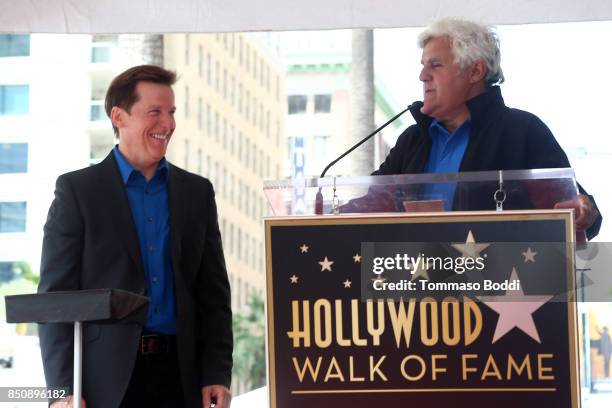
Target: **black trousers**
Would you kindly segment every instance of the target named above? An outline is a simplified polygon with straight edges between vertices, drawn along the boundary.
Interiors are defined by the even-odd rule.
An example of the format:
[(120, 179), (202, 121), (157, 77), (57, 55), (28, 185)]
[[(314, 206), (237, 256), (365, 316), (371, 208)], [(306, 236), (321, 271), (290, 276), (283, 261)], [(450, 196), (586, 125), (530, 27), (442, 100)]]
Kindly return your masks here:
[(144, 354), (139, 350), (132, 376), (120, 408), (139, 408), (143, 407), (154, 408), (172, 408), (184, 406), (183, 391), (181, 385), (175, 342), (170, 348), (160, 353), (150, 354)]

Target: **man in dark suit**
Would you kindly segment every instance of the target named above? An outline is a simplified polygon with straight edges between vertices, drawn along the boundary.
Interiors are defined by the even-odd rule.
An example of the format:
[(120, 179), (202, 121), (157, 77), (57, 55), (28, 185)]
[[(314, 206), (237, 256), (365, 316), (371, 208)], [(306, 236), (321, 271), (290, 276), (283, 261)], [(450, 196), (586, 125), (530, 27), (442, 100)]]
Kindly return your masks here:
[[(138, 66), (125, 71), (113, 80), (106, 95), (105, 107), (120, 142), (100, 164), (60, 176), (44, 230), (44, 234), (39, 292), (102, 288), (117, 288), (145, 295), (151, 299), (144, 327), (130, 322), (115, 324), (86, 324), (84, 330), (83, 363), (83, 397), (88, 407), (209, 407), (212, 399), (221, 408), (229, 408), (233, 342), (231, 323), (230, 292), (218, 225), (213, 187), (208, 180), (175, 167), (164, 159), (166, 149), (175, 129), (173, 85), (177, 77), (174, 73), (155, 66)], [(61, 324), (41, 324), (39, 332), (47, 387), (70, 387), (72, 383), (73, 334), (70, 326)], [(55, 406), (72, 405), (65, 401), (54, 401)]]

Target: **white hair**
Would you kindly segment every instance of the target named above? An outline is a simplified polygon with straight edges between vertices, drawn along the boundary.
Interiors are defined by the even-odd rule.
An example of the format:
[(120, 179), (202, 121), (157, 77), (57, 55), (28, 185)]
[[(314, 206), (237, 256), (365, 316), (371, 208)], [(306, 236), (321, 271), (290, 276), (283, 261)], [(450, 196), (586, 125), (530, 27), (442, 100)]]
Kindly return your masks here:
[(502, 71), (500, 62), (501, 58), (498, 35), (492, 28), (484, 25), (458, 18), (448, 17), (436, 21), (430, 24), (418, 37), (418, 44), (420, 48), (424, 48), (428, 41), (435, 37), (448, 37), (454, 57), (454, 61), (463, 69), (478, 60), (483, 60), (487, 67), (487, 73), (484, 81), (489, 85), (494, 85), (504, 83), (504, 76)]

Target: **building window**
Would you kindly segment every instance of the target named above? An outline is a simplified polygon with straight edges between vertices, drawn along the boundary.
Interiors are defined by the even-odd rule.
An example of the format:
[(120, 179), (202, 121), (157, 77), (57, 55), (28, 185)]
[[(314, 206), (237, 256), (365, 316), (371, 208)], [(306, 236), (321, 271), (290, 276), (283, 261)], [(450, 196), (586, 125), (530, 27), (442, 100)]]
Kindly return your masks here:
[(212, 84), (212, 67), (213, 69), (211, 62), (211, 54), (209, 53), (207, 53), (207, 63), (206, 67), (207, 83), (210, 87)]
[(239, 83), (238, 88), (238, 112), (241, 113), (242, 113), (243, 109), (243, 88), (241, 83)]
[(197, 120), (199, 130), (202, 130), (203, 126), (203, 101), (201, 97), (199, 97), (198, 100)]
[(21, 232), (26, 232), (26, 202), (0, 202), (0, 233)]
[(0, 143), (0, 174), (5, 173), (23, 173), (27, 172), (28, 160), (28, 143)]
[(201, 79), (203, 75), (203, 49), (201, 45), (199, 45), (198, 48), (198, 74)]
[(238, 152), (238, 158), (239, 162), (242, 162), (243, 154), (242, 155), (243, 149), (243, 136), (241, 131), (238, 131), (238, 144), (237, 148)]
[(184, 141), (184, 169), (187, 170), (188, 170), (189, 160), (189, 141), (190, 140), (186, 139)]
[(30, 35), (12, 34), (0, 34), (0, 57), (30, 56)]
[(230, 102), (233, 107), (235, 104), (235, 78), (232, 74), (231, 78), (230, 93)]
[(219, 121), (220, 123), (219, 113), (217, 112), (215, 112), (213, 125), (214, 127), (214, 131), (215, 141), (218, 142), (219, 140)]
[(326, 160), (328, 155), (330, 136), (314, 136), (313, 141), (313, 154), (317, 159), (321, 160)]
[(29, 85), (0, 85), (0, 115), (10, 115), (27, 114), (29, 111)]
[(228, 132), (227, 120), (224, 118), (223, 117), (222, 138), (222, 145), (224, 150), (227, 150), (228, 146), (228, 136), (227, 132)]
[(202, 175), (202, 150), (200, 147), (198, 150), (197, 157), (196, 170), (198, 175)]
[(185, 64), (188, 65), (189, 63), (190, 36), (189, 34), (185, 34), (185, 54), (184, 56), (185, 60)]
[(207, 104), (206, 109), (206, 128), (207, 136), (210, 137), (212, 136), (212, 117), (211, 108), (210, 104)]
[(331, 110), (331, 95), (327, 94), (323, 94), (321, 95), (315, 95), (314, 100), (314, 107), (315, 113), (329, 113)]
[(237, 245), (237, 256), (240, 261), (242, 258), (242, 232), (241, 228), (238, 228)]
[(239, 61), (239, 65), (242, 66), (243, 62), (243, 39), (241, 35), (239, 35), (239, 52), (238, 57)]
[(3, 283), (7, 283), (13, 280), (18, 276), (19, 266), (19, 262), (0, 262), (0, 285)]
[(222, 187), (221, 185), (222, 195), (223, 199), (227, 199), (228, 181), (228, 176), (227, 171), (225, 167), (223, 167), (222, 172)]
[(306, 113), (307, 97), (306, 95), (288, 95), (288, 114), (295, 114)]
[(220, 68), (220, 64), (217, 60), (215, 63), (215, 89), (218, 93), (220, 90), (220, 75), (221, 77)]
[(223, 81), (222, 86), (223, 98), (226, 99), (228, 98), (228, 76), (227, 69), (224, 69), (223, 72)]
[(187, 86), (185, 86), (185, 91), (184, 110), (184, 114), (185, 118), (188, 118), (189, 116), (189, 87)]
[(230, 152), (233, 156), (235, 153), (235, 128), (233, 124), (231, 125), (230, 126)]

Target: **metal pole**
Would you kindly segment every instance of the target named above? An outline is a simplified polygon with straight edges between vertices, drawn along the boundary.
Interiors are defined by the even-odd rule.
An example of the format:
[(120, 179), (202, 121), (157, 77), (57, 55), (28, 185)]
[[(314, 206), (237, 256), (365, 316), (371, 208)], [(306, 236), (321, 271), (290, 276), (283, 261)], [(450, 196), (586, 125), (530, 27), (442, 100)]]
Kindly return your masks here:
[(74, 346), (73, 379), (73, 408), (81, 408), (81, 404), (82, 394), (81, 390), (82, 378), (82, 322), (76, 321), (74, 324)]

